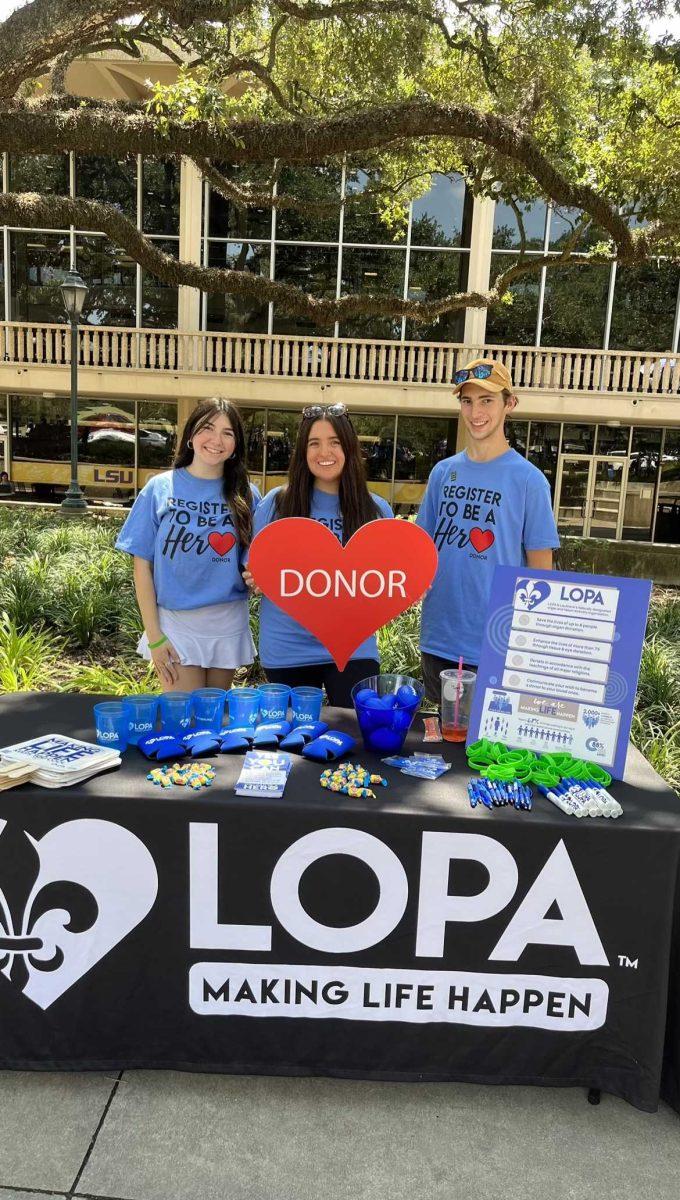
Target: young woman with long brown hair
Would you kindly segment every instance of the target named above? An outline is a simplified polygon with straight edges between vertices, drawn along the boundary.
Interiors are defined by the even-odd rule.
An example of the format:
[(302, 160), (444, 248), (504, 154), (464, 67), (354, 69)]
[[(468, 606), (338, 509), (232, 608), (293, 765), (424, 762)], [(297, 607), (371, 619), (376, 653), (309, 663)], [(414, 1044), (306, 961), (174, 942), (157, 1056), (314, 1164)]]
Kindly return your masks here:
[(242, 577), (243, 560), (252, 536), (254, 507), (261, 496), (248, 480), (243, 424), (237, 408), (228, 400), (216, 396), (198, 403), (186, 422), (172, 468), (151, 478), (140, 492), (116, 542), (117, 548), (134, 556), (135, 589), (145, 631), (137, 651), (154, 665), (164, 690), (192, 690), (206, 686), (230, 688), (235, 668), (253, 662), (254, 648), (248, 622), (248, 593)]
[[(255, 511), (254, 535), (273, 521), (287, 517), (307, 517), (326, 525), (343, 544), (363, 525), (375, 519), (394, 516), (390, 507), (380, 496), (369, 493), (358, 437), (344, 405), (338, 404), (326, 407), (312, 406), (304, 409), (289, 467), (287, 487), (269, 492)], [(260, 658), (268, 680), (294, 686), (324, 686), (330, 705), (351, 707), (351, 689), (356, 682), (379, 671), (378, 651), (375, 636), (367, 639), (355, 652), (343, 672), (338, 670), (326, 648), (310, 633), (270, 601), (262, 597), (260, 612)], [(246, 571), (245, 580), (252, 585), (252, 576)]]

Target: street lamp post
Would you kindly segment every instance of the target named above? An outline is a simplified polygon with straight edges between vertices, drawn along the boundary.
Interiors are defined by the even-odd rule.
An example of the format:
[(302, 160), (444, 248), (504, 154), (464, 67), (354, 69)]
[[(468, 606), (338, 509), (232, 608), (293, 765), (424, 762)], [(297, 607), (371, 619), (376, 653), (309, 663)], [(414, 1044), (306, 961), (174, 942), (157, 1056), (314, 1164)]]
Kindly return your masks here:
[(71, 328), (71, 406), (70, 429), (71, 467), (71, 478), (69, 486), (61, 505), (61, 509), (71, 513), (87, 510), (87, 503), (78, 482), (78, 393), (77, 386), (78, 364), (78, 323), (87, 293), (87, 288), (80, 276), (75, 270), (71, 270), (61, 285), (62, 297)]

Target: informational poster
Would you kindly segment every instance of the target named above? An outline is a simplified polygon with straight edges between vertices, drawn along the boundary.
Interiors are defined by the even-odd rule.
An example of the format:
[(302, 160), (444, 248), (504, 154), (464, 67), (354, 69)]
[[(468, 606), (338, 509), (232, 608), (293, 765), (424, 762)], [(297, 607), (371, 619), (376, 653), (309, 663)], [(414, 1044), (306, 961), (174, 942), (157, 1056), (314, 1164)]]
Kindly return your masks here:
[(499, 566), (495, 571), (467, 743), (483, 737), (539, 752), (568, 751), (578, 758), (598, 763), (618, 778), (623, 777), (651, 589), (651, 581), (563, 572), (528, 572), (526, 568)]

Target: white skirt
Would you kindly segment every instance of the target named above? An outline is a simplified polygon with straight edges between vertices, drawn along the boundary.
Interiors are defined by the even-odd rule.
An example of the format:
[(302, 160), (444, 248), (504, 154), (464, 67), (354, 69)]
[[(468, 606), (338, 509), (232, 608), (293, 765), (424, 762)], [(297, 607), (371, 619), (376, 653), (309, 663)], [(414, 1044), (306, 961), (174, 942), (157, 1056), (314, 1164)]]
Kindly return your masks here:
[[(209, 668), (234, 669), (250, 664), (254, 661), (255, 649), (249, 626), (248, 600), (244, 599), (228, 603), (183, 610), (158, 609), (161, 630), (171, 641), (178, 654), (181, 665)], [(146, 632), (137, 645), (137, 651), (147, 662), (151, 659)]]

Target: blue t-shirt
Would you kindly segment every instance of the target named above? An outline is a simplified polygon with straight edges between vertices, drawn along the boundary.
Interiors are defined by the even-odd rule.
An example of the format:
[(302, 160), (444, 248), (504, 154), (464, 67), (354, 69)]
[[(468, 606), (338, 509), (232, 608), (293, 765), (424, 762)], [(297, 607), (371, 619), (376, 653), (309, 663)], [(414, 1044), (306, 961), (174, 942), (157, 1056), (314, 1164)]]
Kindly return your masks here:
[[(248, 593), (241, 574), (244, 549), (239, 543), (232, 511), (224, 497), (221, 479), (209, 480), (197, 478), (183, 467), (153, 476), (138, 494), (116, 542), (116, 548), (153, 563), (153, 576), (158, 606), (168, 609), (184, 610), (245, 599)], [(260, 497), (258, 490), (251, 484), (253, 510)]]
[[(325, 646), (301, 625), (266, 597), (261, 596), (259, 655), (264, 668), (278, 668), (331, 662), (332, 658)], [(338, 496), (313, 489), (309, 516), (327, 527), (342, 541), (343, 520)], [(282, 490), (278, 488), (268, 493), (256, 509), (254, 521), (254, 536), (276, 519), (275, 496)], [(361, 644), (352, 654), (352, 658), (378, 658), (377, 640), (374, 634)], [(378, 495), (370, 494), (377, 506), (379, 517), (392, 518), (393, 513), (388, 503)]]
[(526, 550), (551, 549), (560, 545), (552, 510), (549, 483), (541, 471), (512, 449), (488, 462), (474, 462), (465, 451), (439, 462), (432, 471), (416, 521), (433, 538), (440, 557), (434, 583), (423, 601), (421, 621), (421, 650), (440, 657), (477, 664), (479, 660), (494, 569), (496, 565), (524, 565)]

